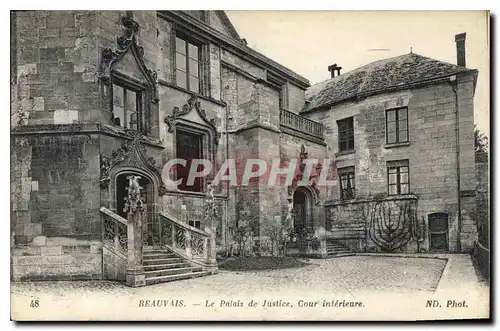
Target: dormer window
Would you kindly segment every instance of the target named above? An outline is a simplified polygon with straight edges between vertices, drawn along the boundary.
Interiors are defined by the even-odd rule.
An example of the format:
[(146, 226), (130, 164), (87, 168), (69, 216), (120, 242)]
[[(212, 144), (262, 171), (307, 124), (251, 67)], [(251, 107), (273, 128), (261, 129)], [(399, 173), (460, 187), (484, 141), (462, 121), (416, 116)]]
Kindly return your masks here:
[(124, 84), (120, 84), (118, 81), (114, 81), (113, 86), (113, 124), (127, 129), (136, 130), (145, 133), (146, 124), (145, 117), (143, 113), (143, 98), (144, 90), (137, 88), (133, 88)]
[(144, 62), (144, 49), (137, 44), (136, 35), (140, 26), (131, 17), (125, 16), (121, 18), (124, 29), (124, 35), (117, 38), (117, 49), (105, 48), (101, 50), (101, 61), (99, 69), (99, 77), (103, 85), (103, 93), (109, 103), (106, 109), (110, 115), (110, 124), (128, 130), (134, 130), (155, 138), (159, 138), (158, 121), (158, 103), (157, 76), (155, 71), (147, 68)]

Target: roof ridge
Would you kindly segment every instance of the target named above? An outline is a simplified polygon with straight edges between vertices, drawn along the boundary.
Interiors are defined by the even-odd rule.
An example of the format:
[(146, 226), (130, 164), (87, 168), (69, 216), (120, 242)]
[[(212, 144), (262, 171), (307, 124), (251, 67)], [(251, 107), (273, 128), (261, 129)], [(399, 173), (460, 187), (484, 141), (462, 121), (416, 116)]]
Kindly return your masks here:
[(348, 99), (357, 96), (367, 96), (391, 89), (421, 82), (428, 82), (460, 73), (471, 72), (477, 72), (477, 70), (459, 66), (448, 62), (435, 59), (416, 53), (411, 52), (371, 62), (340, 75), (312, 85), (306, 92), (306, 96), (309, 101), (309, 110), (311, 110)]
[(328, 78), (312, 85), (310, 86), (313, 87), (320, 84), (321, 84), (325, 82), (332, 81), (339, 77), (370, 66), (381, 62), (387, 62), (394, 59), (399, 58), (401, 58), (405, 56), (412, 56), (421, 57), (427, 59), (445, 64), (459, 68), (467, 70), (475, 70), (466, 67), (462, 67), (452, 63), (442, 60), (435, 59), (418, 53), (412, 52), (408, 53), (406, 53), (370, 62), (362, 65), (351, 70), (347, 71), (341, 75), (337, 76), (333, 78)]

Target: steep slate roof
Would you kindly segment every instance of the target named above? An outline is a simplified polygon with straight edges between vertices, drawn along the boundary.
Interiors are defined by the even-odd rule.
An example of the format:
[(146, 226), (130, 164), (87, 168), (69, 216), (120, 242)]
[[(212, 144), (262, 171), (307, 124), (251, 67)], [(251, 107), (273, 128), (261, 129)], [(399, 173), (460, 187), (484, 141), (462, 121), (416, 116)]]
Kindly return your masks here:
[(411, 53), (374, 62), (314, 85), (306, 91), (306, 99), (309, 103), (308, 107), (302, 112), (307, 112), (317, 108), (329, 106), (356, 97), (365, 97), (389, 90), (408, 87), (408, 85), (446, 77), (462, 72), (476, 72), (476, 70), (466, 68), (433, 59), (414, 53)]

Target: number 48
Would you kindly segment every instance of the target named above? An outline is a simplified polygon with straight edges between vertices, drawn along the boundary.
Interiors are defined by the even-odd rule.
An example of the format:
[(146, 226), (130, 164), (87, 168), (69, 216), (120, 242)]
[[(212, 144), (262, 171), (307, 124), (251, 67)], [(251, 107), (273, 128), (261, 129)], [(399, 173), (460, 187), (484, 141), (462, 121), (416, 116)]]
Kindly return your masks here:
[(39, 300), (31, 300), (30, 307), (33, 308), (38, 308), (39, 306)]

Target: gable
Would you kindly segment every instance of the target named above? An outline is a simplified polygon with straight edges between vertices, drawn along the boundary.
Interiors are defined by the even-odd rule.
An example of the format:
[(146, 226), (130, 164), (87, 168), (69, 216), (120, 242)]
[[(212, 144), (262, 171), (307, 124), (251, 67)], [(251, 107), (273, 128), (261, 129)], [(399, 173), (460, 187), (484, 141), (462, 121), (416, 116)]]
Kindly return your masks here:
[(147, 79), (144, 76), (136, 60), (133, 55), (130, 49), (123, 57), (120, 61), (116, 63), (113, 67), (114, 70), (126, 75), (126, 76), (131, 77), (146, 84), (148, 83)]
[(235, 39), (240, 39), (239, 35), (227, 16), (224, 11), (211, 11), (209, 17), (210, 15), (210, 21), (209, 23), (211, 27), (228, 36)]
[(224, 11), (207, 11), (199, 10), (193, 11), (185, 10), (181, 11), (196, 19), (208, 25), (223, 34), (234, 39), (239, 40), (241, 39), (235, 28)]
[(223, 11), (214, 11), (212, 12), (216, 15), (209, 15), (212, 16), (210, 17), (215, 16), (214, 23), (216, 24), (215, 22), (219, 21), (229, 36), (235, 39), (240, 40), (241, 38), (238, 33), (236, 29), (225, 12)]

